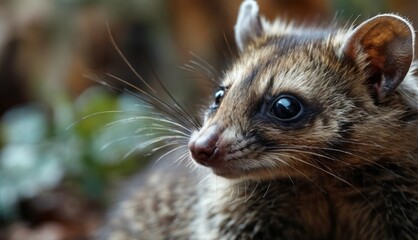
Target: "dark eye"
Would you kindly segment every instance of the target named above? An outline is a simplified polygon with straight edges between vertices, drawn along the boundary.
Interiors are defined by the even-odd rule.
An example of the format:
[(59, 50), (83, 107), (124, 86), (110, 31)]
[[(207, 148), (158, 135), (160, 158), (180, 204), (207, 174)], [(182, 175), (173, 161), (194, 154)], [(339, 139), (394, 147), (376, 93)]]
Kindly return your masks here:
[(223, 89), (219, 89), (215, 94), (215, 99), (214, 104), (210, 107), (213, 109), (217, 109), (219, 106), (224, 96), (225, 92), (226, 91), (222, 88)]
[(271, 111), (274, 116), (283, 121), (288, 121), (295, 120), (303, 111), (303, 107), (299, 100), (292, 96), (282, 96), (277, 99), (272, 107)]

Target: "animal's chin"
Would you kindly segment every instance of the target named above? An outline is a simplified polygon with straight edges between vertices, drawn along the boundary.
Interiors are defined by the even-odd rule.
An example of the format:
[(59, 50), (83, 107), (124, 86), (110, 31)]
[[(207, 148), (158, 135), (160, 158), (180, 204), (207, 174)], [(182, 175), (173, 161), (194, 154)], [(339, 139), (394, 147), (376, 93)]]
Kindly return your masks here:
[[(233, 179), (264, 180), (269, 179), (280, 178), (282, 174), (272, 174), (272, 172), (264, 169), (243, 169), (238, 166), (234, 168), (232, 167), (225, 168), (215, 167), (210, 167), (210, 168), (214, 174), (220, 177), (226, 178), (229, 179)], [(284, 173), (283, 176), (285, 176)]]
[(205, 165), (193, 159), (197, 164), (203, 167), (211, 170), (217, 176), (229, 179), (240, 179), (263, 180), (283, 178), (287, 178), (290, 176), (295, 176), (300, 174), (295, 172), (290, 168), (289, 170), (286, 165), (273, 168), (268, 166), (264, 166), (255, 167), (246, 165), (241, 161), (237, 162), (231, 161), (222, 161), (211, 162)]
[(247, 175), (238, 171), (228, 170), (216, 168), (210, 168), (213, 172), (215, 175), (229, 179), (234, 179), (245, 178)]
[(292, 176), (293, 177), (299, 177), (301, 173), (288, 171), (288, 169), (280, 168), (275, 169), (267, 168), (247, 168), (243, 169), (242, 166), (229, 166), (225, 167), (217, 166), (215, 167), (209, 167), (215, 175), (225, 178), (230, 179), (237, 179), (260, 180), (264, 180), (279, 179), (283, 178), (287, 179)]
[(220, 164), (209, 166), (200, 164), (195, 161), (196, 163), (202, 167), (210, 170), (217, 176), (229, 179), (235, 179), (246, 178), (250, 175), (248, 171), (244, 171), (238, 167), (236, 166), (232, 166), (224, 164)]

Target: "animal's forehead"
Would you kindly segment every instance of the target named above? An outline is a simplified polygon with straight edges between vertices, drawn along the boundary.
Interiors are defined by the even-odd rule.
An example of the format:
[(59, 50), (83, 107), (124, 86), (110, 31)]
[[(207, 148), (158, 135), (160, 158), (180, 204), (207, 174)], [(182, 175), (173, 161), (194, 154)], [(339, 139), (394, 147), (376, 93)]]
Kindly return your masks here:
[(278, 49), (276, 44), (272, 44), (245, 54), (233, 67), (226, 75), (224, 81), (224, 85), (230, 88), (232, 93), (236, 91), (242, 94), (247, 94), (251, 97), (259, 96), (267, 94), (276, 95), (282, 92), (298, 92), (302, 94), (308, 94), (325, 85), (328, 77), (339, 70), (334, 67), (336, 57), (332, 54), (324, 54), (323, 51), (330, 51), (324, 46), (309, 44), (304, 44), (290, 51), (282, 51)]

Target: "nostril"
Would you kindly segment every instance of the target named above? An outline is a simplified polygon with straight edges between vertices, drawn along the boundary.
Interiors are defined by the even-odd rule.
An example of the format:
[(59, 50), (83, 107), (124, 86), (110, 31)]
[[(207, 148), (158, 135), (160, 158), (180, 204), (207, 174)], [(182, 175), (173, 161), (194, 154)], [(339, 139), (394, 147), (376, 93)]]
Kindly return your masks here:
[(194, 159), (198, 162), (204, 165), (208, 165), (210, 159), (214, 153), (217, 147), (217, 145), (219, 138), (219, 133), (216, 126), (211, 126), (201, 135), (196, 139), (193, 141), (189, 143), (189, 149)]
[(201, 163), (206, 165), (206, 164), (209, 160), (213, 154), (216, 148), (217, 147), (211, 148), (205, 148), (195, 147), (195, 154), (193, 154), (196, 160), (197, 160)]

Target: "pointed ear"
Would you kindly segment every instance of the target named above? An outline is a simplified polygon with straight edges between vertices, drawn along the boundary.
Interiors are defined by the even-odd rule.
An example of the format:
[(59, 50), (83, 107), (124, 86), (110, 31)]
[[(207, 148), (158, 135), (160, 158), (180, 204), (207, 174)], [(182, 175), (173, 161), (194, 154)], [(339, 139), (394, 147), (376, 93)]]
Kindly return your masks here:
[(398, 16), (390, 14), (379, 15), (364, 22), (354, 30), (342, 46), (341, 51), (343, 56), (352, 60), (357, 64), (367, 64), (367, 69), (371, 70), (368, 82), (372, 88), (372, 95), (376, 97), (377, 102), (381, 102), (389, 95), (395, 91), (398, 86), (403, 80), (408, 72), (413, 59), (414, 49), (414, 31), (411, 25), (404, 19)]
[(260, 19), (259, 14), (259, 8), (257, 2), (254, 0), (246, 0), (241, 4), (238, 16), (237, 22), (234, 28), (235, 32), (235, 37), (237, 45), (240, 51), (243, 51), (248, 44), (256, 38), (261, 36), (263, 34), (263, 30)]

